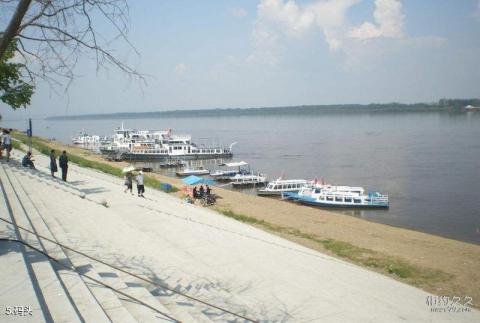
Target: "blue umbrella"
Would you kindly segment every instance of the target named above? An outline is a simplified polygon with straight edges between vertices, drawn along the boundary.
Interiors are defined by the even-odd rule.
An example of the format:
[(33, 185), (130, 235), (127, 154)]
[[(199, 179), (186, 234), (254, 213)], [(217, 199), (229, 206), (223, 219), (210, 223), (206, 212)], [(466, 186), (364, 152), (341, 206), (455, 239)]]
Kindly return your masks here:
[(200, 184), (213, 185), (215, 182), (213, 180), (207, 179), (193, 175), (191, 175), (181, 180), (188, 185), (195, 185)]

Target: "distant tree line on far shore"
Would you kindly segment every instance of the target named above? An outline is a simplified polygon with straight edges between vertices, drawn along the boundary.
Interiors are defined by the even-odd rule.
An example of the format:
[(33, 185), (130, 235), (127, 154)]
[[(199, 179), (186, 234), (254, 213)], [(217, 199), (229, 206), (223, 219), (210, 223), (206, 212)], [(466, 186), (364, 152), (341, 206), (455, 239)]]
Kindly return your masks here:
[(394, 103), (388, 103), (380, 104), (374, 103), (365, 105), (359, 104), (316, 105), (310, 105), (275, 107), (245, 108), (215, 109), (194, 109), (161, 111), (147, 112), (128, 112), (105, 114), (92, 114), (69, 116), (58, 116), (46, 118), (50, 120), (85, 119), (134, 119), (168, 117), (192, 117), (233, 116), (270, 115), (309, 115), (323, 113), (356, 113), (354, 112), (385, 113), (418, 112), (449, 111), (457, 111), (463, 109), (466, 105), (480, 106), (480, 99), (448, 99), (444, 98), (434, 103), (416, 103), (412, 104)]

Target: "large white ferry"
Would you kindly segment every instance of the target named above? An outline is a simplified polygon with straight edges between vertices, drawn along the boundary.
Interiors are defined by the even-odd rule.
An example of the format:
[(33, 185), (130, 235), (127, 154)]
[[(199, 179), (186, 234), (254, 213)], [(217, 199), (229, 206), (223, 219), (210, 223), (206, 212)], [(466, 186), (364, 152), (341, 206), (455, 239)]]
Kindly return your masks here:
[(173, 134), (171, 129), (164, 131), (134, 130), (124, 128), (123, 125), (119, 128), (115, 129), (115, 133), (112, 139), (103, 143), (100, 148), (101, 153), (108, 157), (113, 157), (119, 159), (135, 161), (175, 159), (198, 159), (221, 158), (228, 158), (232, 156), (232, 148), (235, 143), (232, 143), (229, 147), (215, 146), (208, 146), (198, 145), (192, 142), (190, 135), (181, 135)]
[(384, 195), (377, 192), (369, 192), (366, 195), (364, 188), (359, 187), (324, 185), (305, 186), (297, 193), (283, 193), (283, 197), (305, 204), (324, 207), (361, 208), (389, 208), (389, 200), (388, 195)]

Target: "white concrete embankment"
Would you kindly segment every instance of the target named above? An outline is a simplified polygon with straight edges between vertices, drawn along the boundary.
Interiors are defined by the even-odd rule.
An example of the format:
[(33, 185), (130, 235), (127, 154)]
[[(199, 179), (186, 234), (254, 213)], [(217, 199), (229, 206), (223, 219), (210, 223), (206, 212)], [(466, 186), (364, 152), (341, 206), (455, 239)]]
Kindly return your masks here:
[[(223, 216), (201, 206), (185, 205), (178, 199), (167, 194), (147, 188), (146, 199), (124, 193), (123, 180), (99, 172), (70, 165), (67, 185), (49, 176), (47, 156), (36, 156), (36, 172), (14, 167), (9, 170), (31, 199), (32, 203), (37, 204), (52, 233), (60, 242), (116, 265), (124, 267), (183, 292), (219, 306), (261, 321), (320, 322), (480, 322), (480, 314), (476, 311), (465, 313), (435, 313), (427, 303), (428, 293), (373, 272), (317, 252)], [(224, 321), (232, 317), (220, 312), (147, 284), (144, 285), (169, 313), (183, 321)], [(118, 272), (119, 278), (128, 285), (145, 283)]]

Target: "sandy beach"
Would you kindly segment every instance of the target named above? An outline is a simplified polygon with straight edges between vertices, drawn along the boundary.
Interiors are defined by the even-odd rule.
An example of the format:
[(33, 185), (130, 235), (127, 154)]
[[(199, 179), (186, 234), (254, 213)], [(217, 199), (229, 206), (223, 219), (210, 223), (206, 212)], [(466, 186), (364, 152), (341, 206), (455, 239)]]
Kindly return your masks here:
[[(350, 244), (360, 249), (364, 248), (366, 254), (372, 252), (386, 259), (392, 258), (401, 260), (425, 271), (438, 273), (437, 278), (429, 280), (404, 279), (393, 273), (389, 273), (370, 265), (369, 270), (375, 270), (438, 295), (458, 296), (462, 298), (466, 296), (472, 297), (475, 307), (479, 308), (480, 290), (480, 246), (428, 234), (371, 222), (358, 218), (316, 208), (303, 206), (270, 198), (258, 197), (215, 187), (213, 192), (220, 196), (216, 208), (220, 211), (228, 211), (262, 221), (268, 225), (255, 224), (261, 228), (312, 249), (338, 256), (316, 240), (330, 239)], [(120, 168), (127, 166), (127, 162), (110, 162), (92, 152), (55, 141), (43, 141), (56, 150), (66, 150), (70, 153)], [(152, 176), (164, 183), (168, 183), (181, 188), (183, 184), (180, 179), (149, 173), (148, 176)], [(180, 198), (182, 192), (172, 193)], [(341, 257), (349, 261), (348, 257)]]

